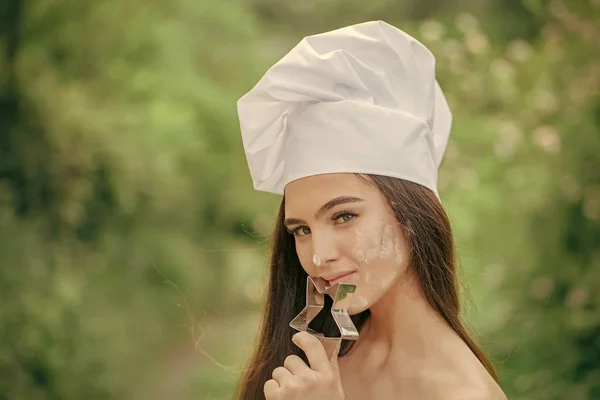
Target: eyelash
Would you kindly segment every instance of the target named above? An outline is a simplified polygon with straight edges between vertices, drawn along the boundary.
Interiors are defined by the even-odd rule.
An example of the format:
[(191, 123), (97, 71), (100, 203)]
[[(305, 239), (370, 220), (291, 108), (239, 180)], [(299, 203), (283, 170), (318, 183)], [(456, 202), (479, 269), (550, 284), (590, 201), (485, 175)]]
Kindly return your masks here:
[[(339, 219), (344, 216), (350, 216), (350, 217), (347, 221), (341, 222), (342, 224), (351, 221), (359, 215), (349, 210), (342, 210), (337, 213), (333, 216), (332, 221)], [(309, 227), (303, 226), (299, 226), (292, 230), (288, 230), (288, 233), (295, 236), (305, 236), (309, 234), (299, 235), (297, 234), (303, 229)]]

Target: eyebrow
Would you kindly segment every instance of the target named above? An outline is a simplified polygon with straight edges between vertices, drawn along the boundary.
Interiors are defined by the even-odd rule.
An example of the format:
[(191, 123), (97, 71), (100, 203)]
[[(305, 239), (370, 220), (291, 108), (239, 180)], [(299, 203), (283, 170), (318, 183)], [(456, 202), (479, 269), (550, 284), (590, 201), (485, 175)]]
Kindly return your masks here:
[[(363, 202), (364, 200), (360, 198), (351, 196), (340, 196), (329, 201), (319, 208), (314, 215), (314, 219), (319, 219), (323, 214), (334, 207), (342, 204), (359, 202)], [(284, 221), (284, 225), (305, 224), (305, 221), (297, 218), (286, 218)]]

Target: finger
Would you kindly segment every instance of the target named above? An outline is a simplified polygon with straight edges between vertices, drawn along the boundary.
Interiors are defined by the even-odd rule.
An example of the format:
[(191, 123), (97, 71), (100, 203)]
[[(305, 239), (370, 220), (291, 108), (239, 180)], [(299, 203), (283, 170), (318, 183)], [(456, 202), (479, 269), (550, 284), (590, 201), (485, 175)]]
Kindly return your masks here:
[(280, 396), (280, 387), (278, 383), (274, 380), (272, 379), (267, 381), (264, 385), (263, 390), (266, 400), (279, 400)]
[(272, 378), (280, 385), (278, 386), (283, 386), (287, 380), (288, 382), (292, 377), (292, 373), (287, 369), (283, 367), (277, 367), (272, 373)]
[(311, 368), (316, 371), (326, 371), (331, 369), (331, 364), (324, 348), (320, 341), (315, 337), (306, 332), (299, 332), (292, 337), (292, 341), (303, 350), (307, 357)]
[(339, 352), (339, 351), (341, 347), (341, 341), (340, 343), (336, 343), (336, 347), (334, 351), (333, 355), (330, 359), (331, 364), (332, 368), (336, 374), (340, 373), (338, 360)]
[(301, 374), (304, 370), (304, 372), (310, 368), (301, 358), (295, 355), (289, 355), (284, 361), (283, 366), (288, 370), (294, 375)]

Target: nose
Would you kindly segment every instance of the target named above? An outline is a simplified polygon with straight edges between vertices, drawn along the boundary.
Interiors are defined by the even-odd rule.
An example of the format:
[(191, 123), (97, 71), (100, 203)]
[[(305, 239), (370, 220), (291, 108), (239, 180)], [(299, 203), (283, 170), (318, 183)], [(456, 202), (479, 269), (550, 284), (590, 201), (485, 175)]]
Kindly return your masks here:
[(323, 267), (339, 259), (339, 247), (335, 238), (332, 234), (325, 232), (318, 233), (312, 232), (313, 258), (313, 262), (316, 267)]

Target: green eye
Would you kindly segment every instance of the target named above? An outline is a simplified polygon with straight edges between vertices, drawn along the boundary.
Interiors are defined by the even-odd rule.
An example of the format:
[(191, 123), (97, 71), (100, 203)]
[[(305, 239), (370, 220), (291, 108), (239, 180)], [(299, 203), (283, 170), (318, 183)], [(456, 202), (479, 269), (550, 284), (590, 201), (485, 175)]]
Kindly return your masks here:
[(305, 236), (309, 234), (310, 234), (310, 228), (309, 228), (305, 226), (301, 226), (293, 230), (292, 234), (295, 236)]
[(349, 221), (355, 218), (356, 216), (356, 214), (348, 212), (343, 212), (338, 214), (332, 219), (340, 223), (344, 223)]

